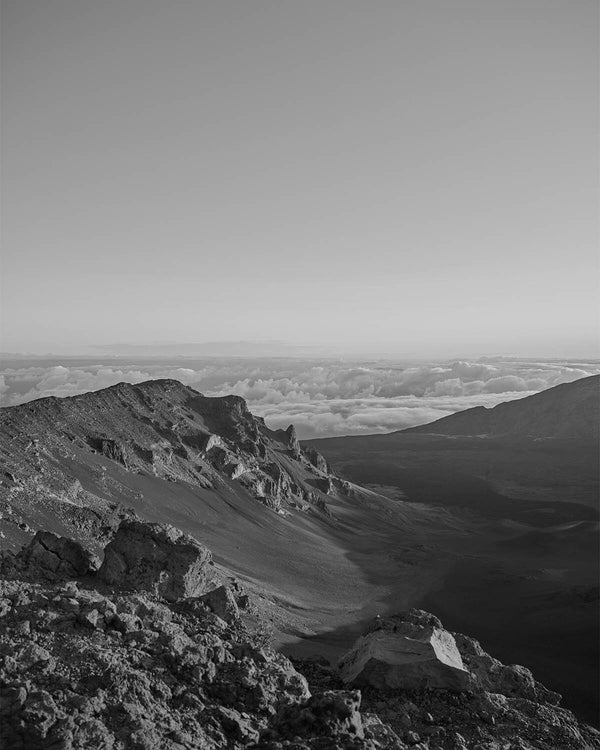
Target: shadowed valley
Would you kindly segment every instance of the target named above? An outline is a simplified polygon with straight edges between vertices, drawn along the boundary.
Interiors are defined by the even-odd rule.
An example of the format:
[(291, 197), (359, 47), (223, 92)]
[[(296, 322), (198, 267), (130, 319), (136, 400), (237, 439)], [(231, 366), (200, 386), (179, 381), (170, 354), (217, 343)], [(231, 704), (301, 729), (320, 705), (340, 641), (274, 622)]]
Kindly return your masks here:
[(485, 645), (504, 659), (526, 664), (566, 696), (564, 700), (597, 723), (598, 689), (598, 470), (599, 378), (595, 376), (559, 386), (532, 396), (487, 409), (480, 407), (446, 417), (433, 423), (386, 435), (332, 438), (311, 442), (339, 472), (351, 480), (403, 502), (447, 512), (459, 529), (472, 531), (462, 542), (462, 552), (449, 564), (442, 581), (422, 595), (421, 604), (458, 629), (470, 624)]

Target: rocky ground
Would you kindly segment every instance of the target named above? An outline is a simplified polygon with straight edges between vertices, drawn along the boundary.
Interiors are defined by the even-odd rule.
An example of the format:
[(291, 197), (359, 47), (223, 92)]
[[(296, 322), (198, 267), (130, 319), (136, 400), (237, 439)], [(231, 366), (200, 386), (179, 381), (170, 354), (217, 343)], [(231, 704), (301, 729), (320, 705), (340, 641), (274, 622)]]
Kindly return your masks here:
[[(271, 649), (262, 614), (236, 580), (223, 580), (206, 547), (172, 527), (124, 520), (104, 552), (102, 561), (71, 540), (40, 531), (20, 553), (3, 555), (0, 591), (0, 745), (7, 750), (45, 748), (126, 750), (247, 748), (271, 750), (413, 748), (420, 750), (582, 749), (600, 747), (600, 735), (558, 706), (559, 696), (546, 690), (522, 667), (506, 667), (486, 654), (474, 640), (444, 630), (436, 617), (417, 611), (375, 622), (337, 667), (321, 661), (293, 663)], [(402, 684), (402, 664), (410, 664), (410, 680)], [(419, 660), (410, 655), (414, 643), (420, 643)], [(424, 664), (420, 681), (418, 662)]]
[[(600, 748), (600, 734), (593, 728), (580, 724), (571, 712), (560, 707), (561, 696), (537, 682), (529, 670), (519, 665), (505, 665), (485, 652), (477, 641), (464, 635), (445, 631), (437, 617), (419, 610), (412, 611), (374, 622), (369, 630), (335, 668), (323, 661), (295, 662), (295, 667), (306, 676), (311, 690), (342, 689), (348, 685), (348, 661), (362, 660), (361, 669), (351, 682), (361, 687), (363, 724), (385, 747), (413, 747), (417, 750), (528, 750), (532, 748), (548, 750)], [(387, 650), (374, 651), (373, 643), (383, 633), (388, 640)], [(434, 646), (428, 659), (414, 655), (432, 641)], [(396, 735), (396, 745), (390, 738), (390, 731)], [(458, 682), (454, 673), (460, 672), (462, 679)]]

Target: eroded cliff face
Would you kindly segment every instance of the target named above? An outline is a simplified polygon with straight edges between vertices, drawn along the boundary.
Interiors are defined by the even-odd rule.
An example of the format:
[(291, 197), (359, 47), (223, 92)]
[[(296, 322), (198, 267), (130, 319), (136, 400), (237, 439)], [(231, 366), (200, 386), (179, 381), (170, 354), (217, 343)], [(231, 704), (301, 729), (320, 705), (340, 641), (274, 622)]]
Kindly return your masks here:
[[(4, 553), (0, 565), (0, 742), (6, 750), (107, 748), (113, 750), (216, 750), (220, 748), (266, 750), (376, 750), (416, 748), (420, 750), (583, 749), (600, 748), (600, 735), (558, 706), (561, 697), (544, 689), (523, 667), (502, 665), (466, 635), (448, 633), (435, 616), (416, 610), (373, 622), (338, 668), (322, 660), (293, 663), (270, 648), (265, 615), (236, 579), (224, 578), (214, 565), (209, 550), (173, 527), (124, 521), (99, 560), (73, 540), (42, 532), (16, 554)], [(374, 652), (368, 644), (385, 635), (388, 650), (377, 650), (378, 670), (368, 668)], [(410, 645), (432, 643), (436, 639), (445, 648), (426, 652)], [(447, 663), (465, 675), (464, 681), (448, 680)], [(393, 686), (379, 679), (386, 668), (394, 674)], [(348, 663), (361, 664), (363, 668), (347, 670)], [(435, 672), (435, 658), (444, 669)], [(403, 664), (409, 667), (402, 682)]]
[(57, 519), (56, 530), (102, 543), (122, 518), (130, 514), (129, 508), (143, 501), (143, 492), (133, 488), (137, 480), (120, 480), (124, 474), (153, 477), (184, 485), (195, 491), (225, 497), (232, 492), (256, 501), (283, 515), (292, 510), (327, 514), (327, 495), (348, 491), (347, 483), (333, 476), (327, 462), (312, 449), (306, 454), (301, 448), (292, 425), (287, 430), (269, 431), (263, 420), (252, 415), (241, 397), (208, 398), (176, 381), (161, 380), (132, 385), (123, 383), (105, 390), (64, 399), (49, 398), (2, 410), (0, 445), (3, 473), (0, 479), (0, 527), (9, 544), (23, 543), (32, 531), (51, 528), (50, 517)]

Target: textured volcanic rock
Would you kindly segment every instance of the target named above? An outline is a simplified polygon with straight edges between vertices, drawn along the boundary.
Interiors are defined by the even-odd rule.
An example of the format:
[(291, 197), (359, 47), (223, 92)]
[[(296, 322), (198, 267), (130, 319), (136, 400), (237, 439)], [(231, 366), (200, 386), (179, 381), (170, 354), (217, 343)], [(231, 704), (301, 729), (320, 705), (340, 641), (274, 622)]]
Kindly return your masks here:
[(292, 425), (286, 430), (270, 430), (262, 419), (252, 415), (243, 399), (236, 396), (209, 398), (174, 380), (159, 380), (133, 385), (122, 383), (100, 391), (67, 398), (46, 398), (2, 410), (0, 425), (0, 453), (3, 461), (4, 479), (0, 480), (0, 530), (14, 548), (23, 543), (31, 530), (50, 530), (69, 534), (96, 547), (106, 540), (105, 529), (116, 525), (115, 515), (132, 508), (144, 516), (143, 493), (134, 475), (183, 484), (198, 490), (209, 490), (216, 501), (225, 498), (232, 492), (245, 502), (254, 499), (280, 514), (295, 510), (323, 512), (327, 496), (314, 485), (314, 467), (302, 450)]
[(128, 449), (124, 446), (113, 439), (90, 436), (86, 440), (92, 448), (108, 458), (116, 461), (127, 467), (128, 463), (127, 459), (128, 455)]
[(98, 748), (153, 750), (160, 748), (198, 750), (239, 749), (256, 740), (279, 710), (292, 703), (309, 698), (306, 681), (283, 656), (255, 644), (253, 636), (242, 625), (228, 626), (206, 610), (196, 606), (192, 615), (140, 594), (122, 596), (73, 587), (27, 585), (14, 581), (0, 583), (0, 596), (9, 606), (0, 621), (0, 746), (5, 750), (45, 750), (52, 747), (68, 750)]
[[(0, 580), (0, 746), (5, 750), (87, 750), (94, 747), (109, 750), (282, 750), (405, 750), (410, 747), (424, 750), (590, 750), (600, 747), (600, 734), (557, 706), (558, 697), (541, 687), (523, 667), (506, 667), (491, 657), (471, 638), (445, 632), (435, 616), (417, 610), (375, 622), (367, 634), (422, 644), (421, 634), (439, 630), (457, 641), (442, 638), (444, 659), (463, 662), (473, 672), (468, 690), (373, 687), (348, 691), (338, 673), (323, 660), (303, 664), (312, 686), (287, 658), (268, 647), (263, 622), (255, 613), (245, 619), (248, 604), (240, 612), (241, 588), (218, 587), (201, 596), (186, 597), (185, 570), (194, 554), (206, 563), (208, 550), (171, 527), (125, 522), (117, 534), (119, 557), (127, 541), (141, 557), (126, 569), (128, 592), (108, 588), (106, 576), (97, 574), (64, 583), (21, 580), (19, 566), (11, 566), (11, 580)], [(180, 598), (170, 602), (156, 581), (178, 582)], [(166, 586), (166, 593), (174, 600), (177, 586)], [(172, 564), (179, 554), (183, 562), (179, 567)]]
[(307, 447), (305, 450), (305, 454), (309, 462), (317, 469), (322, 473), (329, 474), (331, 470), (327, 461), (323, 455), (318, 452), (315, 448), (311, 447)]
[[(40, 750), (53, 747), (69, 750), (95, 748), (154, 750), (160, 748), (197, 750), (240, 749), (255, 741), (277, 715), (291, 703), (306, 701), (310, 696), (305, 679), (294, 669), (290, 661), (266, 647), (263, 632), (250, 631), (240, 616), (233, 590), (221, 586), (202, 598), (186, 596), (205, 579), (203, 572), (210, 562), (210, 551), (172, 527), (136, 522), (123, 522), (113, 542), (108, 545), (102, 570), (77, 582), (40, 584), (19, 580), (17, 566), (12, 566), (12, 580), (0, 580), (0, 744), (4, 750)], [(116, 591), (106, 587), (122, 574)]]
[[(361, 687), (362, 698), (361, 711), (365, 739), (375, 742), (377, 747), (401, 750), (414, 746), (420, 750), (598, 750), (600, 746), (600, 733), (595, 729), (579, 722), (571, 712), (559, 706), (560, 696), (547, 690), (532, 678), (530, 671), (517, 665), (505, 666), (485, 652), (476, 641), (460, 634), (452, 633), (465, 668), (473, 670), (467, 690), (420, 687), (395, 688), (367, 684)], [(342, 672), (331, 668), (325, 661), (295, 661), (295, 665), (307, 678), (312, 692), (347, 688)], [(403, 614), (376, 620), (366, 634), (382, 632), (393, 635), (401, 623), (421, 624), (422, 629), (442, 627), (436, 616), (420, 611), (413, 610)], [(309, 748), (320, 747), (308, 741), (293, 747)]]
[(229, 622), (237, 620), (240, 616), (239, 608), (234, 595), (230, 588), (225, 586), (221, 586), (208, 592), (198, 599), (203, 603), (213, 612), (224, 621)]
[(301, 451), (300, 444), (298, 440), (296, 431), (294, 425), (289, 425), (285, 432), (290, 452), (291, 452), (294, 458), (298, 459), (301, 455)]
[(362, 637), (357, 640), (352, 650), (340, 660), (340, 675), (345, 683), (370, 686), (380, 689), (396, 688), (407, 689), (443, 689), (456, 692), (478, 690), (512, 697), (517, 696), (527, 700), (550, 705), (559, 705), (561, 695), (549, 690), (535, 680), (530, 670), (520, 665), (505, 665), (484, 651), (479, 642), (463, 634), (446, 632), (437, 617), (421, 610), (413, 610), (384, 618), (376, 618)]
[(196, 596), (205, 591), (212, 574), (210, 551), (191, 537), (171, 526), (145, 523), (138, 521), (124, 521), (120, 525), (115, 537), (106, 547), (104, 560), (98, 572), (98, 577), (108, 584), (126, 589), (147, 590), (170, 601), (185, 597)]
[(332, 745), (335, 740), (343, 746), (350, 746), (355, 739), (365, 739), (360, 712), (361, 695), (359, 691), (354, 691), (327, 691), (311, 697), (305, 702), (287, 706), (278, 715), (273, 726), (261, 738), (266, 747), (270, 746), (269, 740), (273, 741), (290, 740), (296, 738), (319, 738), (324, 746), (326, 741)]
[(537, 702), (558, 705), (561, 699), (560, 695), (547, 689), (540, 683), (535, 680), (530, 670), (520, 665), (505, 665), (484, 651), (479, 642), (462, 634), (454, 633), (454, 637), (464, 663), (478, 687), (483, 690), (508, 696), (517, 695)]
[(19, 552), (15, 559), (15, 564), (30, 575), (35, 575), (40, 579), (65, 580), (85, 576), (97, 570), (97, 561), (91, 553), (76, 541), (45, 531), (38, 531), (30, 543)]
[(355, 643), (351, 651), (340, 660), (340, 671), (344, 682), (360, 685), (369, 685), (379, 688), (393, 688), (408, 689), (427, 688), (461, 690), (468, 689), (471, 684), (471, 677), (465, 669), (453, 636), (442, 628), (439, 620), (419, 610), (413, 610), (408, 614), (390, 618), (383, 621), (378, 618), (372, 629)]

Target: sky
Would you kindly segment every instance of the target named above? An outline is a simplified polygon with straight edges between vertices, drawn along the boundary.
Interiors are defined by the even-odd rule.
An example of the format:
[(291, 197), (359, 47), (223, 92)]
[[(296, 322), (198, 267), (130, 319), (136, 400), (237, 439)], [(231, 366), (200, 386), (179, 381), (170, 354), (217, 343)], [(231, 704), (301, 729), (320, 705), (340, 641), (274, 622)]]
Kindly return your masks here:
[(532, 357), (589, 357), (598, 354), (598, 4), (593, 0), (296, 0), (171, 0), (4, 0), (2, 16), (2, 290), (0, 350), (15, 352), (78, 352), (91, 346), (271, 341), (351, 352), (426, 357), (504, 354)]

